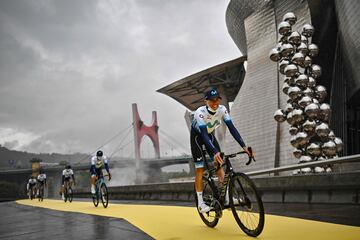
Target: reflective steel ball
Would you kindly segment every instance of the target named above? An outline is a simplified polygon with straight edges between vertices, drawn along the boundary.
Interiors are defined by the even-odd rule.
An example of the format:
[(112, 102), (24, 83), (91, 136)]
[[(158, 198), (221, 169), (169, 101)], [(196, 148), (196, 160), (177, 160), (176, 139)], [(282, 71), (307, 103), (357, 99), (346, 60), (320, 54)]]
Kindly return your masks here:
[(296, 85), (303, 89), (307, 89), (306, 88), (308, 84), (308, 76), (305, 74), (300, 74), (295, 80)]
[(314, 28), (311, 24), (305, 24), (302, 29), (302, 35), (303, 35), (308, 38), (308, 37), (312, 37), (314, 33), (315, 29)]
[(303, 92), (304, 95), (308, 96), (313, 98), (315, 95), (314, 91), (310, 88), (308, 86)]
[(305, 132), (299, 132), (294, 136), (296, 136), (296, 140), (297, 140), (300, 147), (305, 147), (305, 146), (308, 142), (309, 141), (308, 136)]
[(272, 61), (276, 62), (280, 60), (281, 59), (280, 52), (276, 49), (278, 48), (274, 48), (270, 50), (269, 57)]
[(291, 137), (290, 142), (293, 147), (298, 148), (299, 146), (299, 144), (297, 140), (296, 135), (295, 135)]
[(312, 160), (313, 159), (309, 156), (305, 155), (300, 158), (300, 163), (302, 163), (311, 162)]
[(330, 157), (332, 157), (336, 155), (336, 144), (331, 140), (328, 141), (322, 145), (322, 150), (325, 156)]
[(290, 136), (291, 135), (296, 135), (298, 133), (299, 129), (296, 127), (291, 126), (289, 129)]
[(320, 156), (322, 152), (321, 149), (320, 145), (316, 143), (311, 143), (306, 149), (307, 153), (313, 156), (317, 156), (316, 157)]
[(330, 105), (326, 103), (322, 103), (320, 106), (320, 115), (322, 119), (322, 120), (327, 121), (329, 120), (331, 112)]
[(288, 83), (284, 82), (283, 86), (282, 87), (282, 91), (286, 94), (287, 94), (289, 87)]
[(316, 64), (312, 64), (311, 67), (311, 76), (315, 78), (319, 78), (321, 75), (321, 68), (320, 66)]
[(292, 44), (298, 46), (296, 45), (300, 45), (301, 41), (301, 37), (300, 33), (299, 33), (296, 31), (295, 31), (291, 33), (288, 38), (289, 42), (292, 43)]
[(317, 45), (312, 43), (308, 45), (308, 47), (309, 53), (308, 53), (310, 57), (316, 57), (318, 55), (319, 51), (319, 49)]
[(315, 87), (315, 92), (317, 99), (318, 97), (319, 102), (320, 102), (324, 101), (327, 95), (327, 92), (325, 87), (321, 85), (319, 85)]
[(291, 103), (287, 103), (285, 107), (285, 111), (287, 112), (291, 112), (293, 109), (293, 107)]
[(291, 61), (287, 60), (284, 59), (280, 61), (279, 64), (279, 69), (280, 73), (285, 74), (285, 71), (284, 71), (288, 64), (289, 66), (290, 62)]
[(307, 44), (308, 44), (308, 38), (303, 35), (301, 35), (301, 42)]
[(295, 157), (295, 158), (299, 159), (302, 155), (302, 151), (299, 149), (295, 149), (294, 151), (293, 149), (293, 154)]
[(333, 140), (336, 145), (337, 153), (341, 152), (343, 149), (343, 143), (341, 139), (337, 137), (335, 137), (334, 140)]
[(316, 122), (312, 120), (306, 120), (304, 124), (301, 126), (303, 126), (303, 130), (310, 135), (312, 135), (314, 133), (316, 125)]
[(289, 99), (295, 100), (299, 98), (302, 94), (301, 89), (299, 87), (295, 86), (296, 87), (289, 87), (288, 92), (288, 96), (291, 98)]
[(308, 79), (308, 86), (311, 87), (315, 87), (316, 83), (316, 81), (313, 77), (309, 76)]
[(291, 59), (292, 63), (300, 65), (304, 64), (303, 63), (305, 58), (303, 54), (300, 52), (296, 52), (298, 53), (295, 53)]
[(289, 43), (284, 43), (286, 44), (282, 44), (280, 52), (282, 57), (287, 57), (293, 54), (294, 53), (294, 49), (293, 45)]
[(305, 95), (299, 100), (298, 105), (299, 103), (300, 107), (304, 108), (311, 103), (312, 103), (312, 98), (309, 96)]
[(279, 109), (275, 111), (274, 115), (274, 119), (278, 122), (284, 122), (286, 120), (286, 116), (283, 110), (281, 109)]
[(295, 109), (292, 111), (292, 115), (293, 121), (296, 123), (294, 124), (298, 124), (301, 123), (304, 119), (303, 111), (299, 109)]
[(291, 77), (296, 75), (297, 72), (298, 74), (298, 67), (294, 64), (290, 64), (286, 66), (284, 70), (286, 76)]
[(291, 26), (289, 22), (284, 21), (282, 22), (278, 25), (278, 30), (279, 34), (283, 35), (287, 35), (291, 33)]
[(307, 67), (311, 66), (312, 62), (312, 61), (311, 57), (307, 56), (305, 56), (303, 63), (304, 66)]
[(305, 109), (305, 112), (306, 114), (309, 118), (314, 119), (318, 116), (320, 109), (319, 110), (319, 105), (314, 103), (310, 103)]
[(283, 17), (283, 21), (287, 22), (291, 25), (294, 25), (296, 23), (297, 19), (296, 15), (293, 12), (290, 12), (286, 13)]
[(304, 56), (307, 56), (308, 52), (308, 47), (306, 43), (302, 42), (298, 45), (300, 46), (297, 46), (297, 52), (301, 52)]
[(330, 131), (328, 124), (324, 123), (322, 123), (316, 127), (315, 130), (316, 134), (320, 137), (323, 138), (327, 137)]

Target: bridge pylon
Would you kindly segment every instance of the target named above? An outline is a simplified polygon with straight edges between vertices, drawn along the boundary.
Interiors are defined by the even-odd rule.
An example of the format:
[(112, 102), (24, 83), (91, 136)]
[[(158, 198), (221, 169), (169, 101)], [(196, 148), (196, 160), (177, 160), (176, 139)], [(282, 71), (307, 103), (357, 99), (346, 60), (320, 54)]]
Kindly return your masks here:
[(157, 115), (156, 111), (152, 111), (152, 125), (147, 127), (141, 119), (137, 108), (137, 104), (133, 102), (132, 106), (133, 118), (134, 134), (135, 152), (135, 156), (137, 160), (137, 163), (138, 161), (141, 157), (140, 152), (140, 147), (141, 141), (144, 135), (146, 135), (150, 138), (153, 143), (156, 158), (160, 158), (160, 153), (159, 140), (158, 129), (159, 129), (157, 121)]

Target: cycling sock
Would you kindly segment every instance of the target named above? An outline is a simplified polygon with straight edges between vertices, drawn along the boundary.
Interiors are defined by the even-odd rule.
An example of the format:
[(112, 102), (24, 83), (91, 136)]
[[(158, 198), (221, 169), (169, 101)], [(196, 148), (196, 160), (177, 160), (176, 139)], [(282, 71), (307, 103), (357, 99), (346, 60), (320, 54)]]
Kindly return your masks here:
[(203, 203), (203, 197), (202, 192), (196, 192), (198, 200), (198, 205), (202, 205), (200, 204)]

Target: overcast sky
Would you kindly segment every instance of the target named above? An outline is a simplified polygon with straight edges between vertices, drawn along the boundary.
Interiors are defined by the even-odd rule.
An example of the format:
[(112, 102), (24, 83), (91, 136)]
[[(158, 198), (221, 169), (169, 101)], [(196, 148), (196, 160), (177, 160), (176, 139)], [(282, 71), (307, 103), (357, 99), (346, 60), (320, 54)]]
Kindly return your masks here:
[[(170, 140), (162, 135), (162, 130), (177, 139), (190, 153), (189, 142), (189, 134), (183, 117), (186, 108), (168, 96), (156, 92), (156, 90), (192, 74), (240, 56), (240, 52), (228, 34), (225, 21), (225, 12), (229, 1), (215, 0), (146, 0), (139, 1), (113, 0), (1, 0), (0, 5), (0, 144), (11, 149), (24, 150), (29, 152), (90, 153), (109, 139), (130, 126), (132, 121), (131, 105), (136, 102), (145, 124), (150, 125), (152, 110), (157, 111), (160, 131), (161, 153), (174, 154), (186, 151), (171, 145)], [(103, 148), (108, 155), (112, 154), (121, 141), (130, 143), (119, 154), (133, 156), (133, 131), (127, 137), (122, 133)], [(144, 145), (151, 145), (149, 139), (145, 139)], [(142, 151), (147, 148), (142, 145)]]

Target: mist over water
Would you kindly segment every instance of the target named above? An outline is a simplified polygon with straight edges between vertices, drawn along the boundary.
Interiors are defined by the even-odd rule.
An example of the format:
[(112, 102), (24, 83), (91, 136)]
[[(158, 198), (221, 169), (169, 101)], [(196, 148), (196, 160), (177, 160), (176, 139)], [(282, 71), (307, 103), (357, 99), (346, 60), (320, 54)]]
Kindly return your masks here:
[(109, 180), (109, 186), (119, 186), (130, 185), (134, 185), (136, 181), (136, 171), (135, 167), (126, 167), (122, 168), (113, 168), (109, 171), (111, 171), (112, 178), (110, 182)]

